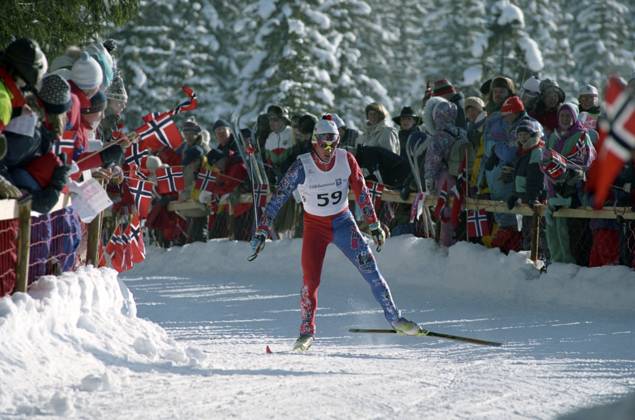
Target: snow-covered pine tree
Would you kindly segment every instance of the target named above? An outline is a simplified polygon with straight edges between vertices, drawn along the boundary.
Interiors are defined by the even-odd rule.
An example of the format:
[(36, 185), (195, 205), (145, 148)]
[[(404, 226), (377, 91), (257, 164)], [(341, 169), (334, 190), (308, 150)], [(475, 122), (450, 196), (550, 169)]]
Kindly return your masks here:
[[(533, 74), (540, 78), (550, 78), (557, 81), (562, 88), (567, 92), (567, 96), (574, 93), (578, 86), (574, 74), (575, 62), (572, 55), (570, 42), (568, 38), (568, 33), (570, 26), (573, 22), (573, 15), (567, 11), (564, 3), (545, 0), (519, 0), (525, 17), (527, 31), (539, 45), (543, 54), (545, 67), (540, 74)], [(518, 81), (522, 83), (523, 79)]]
[(603, 86), (608, 74), (618, 73), (628, 78), (635, 70), (635, 65), (632, 53), (635, 49), (635, 45), (633, 33), (632, 6), (629, 8), (624, 1), (616, 0), (601, 2), (590, 0), (569, 1), (569, 8), (575, 15), (576, 24), (571, 26), (569, 37), (571, 41), (576, 65), (575, 77), (578, 84), (592, 83), (599, 87)]
[(544, 65), (541, 53), (537, 43), (525, 32), (524, 16), (521, 9), (507, 0), (497, 0), (488, 11), (488, 31), (475, 39), (473, 46), (473, 54), (481, 59), (482, 73), (487, 75), (502, 74), (512, 78), (517, 83), (522, 82), (531, 74), (539, 72), (543, 69)]
[(167, 0), (160, 2), (142, 1), (138, 18), (112, 33), (112, 37), (121, 42), (118, 52), (118, 64), (123, 74), (130, 98), (130, 104), (125, 113), (129, 128), (140, 122), (139, 118), (149, 112), (165, 111), (173, 107), (184, 98), (180, 88), (184, 84), (191, 86), (199, 96), (199, 110), (193, 112), (199, 121), (209, 126), (220, 116), (234, 106), (234, 97), (236, 65), (233, 60), (233, 43), (226, 24), (232, 17), (241, 11), (230, 2), (215, 2), (211, 0), (202, 0), (193, 3), (186, 0)]
[(243, 10), (243, 18), (252, 20), (245, 25), (254, 31), (240, 42), (245, 49), (243, 53), (246, 59), (243, 63), (240, 72), (239, 103), (248, 117), (254, 119), (258, 113), (263, 112), (268, 104), (277, 103), (288, 108), (292, 113), (309, 111), (317, 115), (335, 107), (335, 96), (332, 89), (331, 71), (338, 66), (335, 51), (335, 47), (328, 37), (333, 27), (334, 23), (329, 15), (321, 10), (322, 0), (303, 1), (299, 0), (280, 2), (263, 0), (249, 4)]
[(331, 69), (331, 75), (335, 104), (333, 111), (337, 113), (352, 127), (362, 127), (365, 122), (364, 115), (364, 109), (367, 104), (375, 100), (384, 101), (387, 96), (387, 91), (379, 81), (368, 76), (364, 67), (366, 61), (362, 59), (362, 46), (365, 42), (363, 31), (358, 30), (372, 13), (370, 5), (364, 0), (347, 1), (343, 0), (327, 0), (322, 7), (329, 11), (333, 24), (333, 30), (328, 38), (335, 48), (337, 65)]

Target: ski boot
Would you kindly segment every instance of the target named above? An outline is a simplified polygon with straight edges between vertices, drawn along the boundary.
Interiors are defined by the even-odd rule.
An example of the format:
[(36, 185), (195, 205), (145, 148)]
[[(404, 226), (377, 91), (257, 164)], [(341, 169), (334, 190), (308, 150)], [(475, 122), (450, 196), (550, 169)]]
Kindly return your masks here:
[(397, 334), (402, 335), (416, 336), (427, 335), (428, 331), (420, 326), (416, 323), (412, 321), (408, 320), (404, 318), (399, 318), (398, 320), (393, 322), (392, 326), (397, 333)]
[(303, 352), (308, 350), (311, 346), (314, 340), (314, 339), (313, 335), (309, 334), (303, 334), (299, 336), (299, 337), (296, 341), (293, 347), (293, 351), (299, 352)]

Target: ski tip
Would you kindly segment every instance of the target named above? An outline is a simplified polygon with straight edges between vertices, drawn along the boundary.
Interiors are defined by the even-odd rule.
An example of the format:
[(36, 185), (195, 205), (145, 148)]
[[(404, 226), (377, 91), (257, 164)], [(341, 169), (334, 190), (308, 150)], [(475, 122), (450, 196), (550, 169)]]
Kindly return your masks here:
[(271, 354), (273, 353), (269, 346), (267, 345), (265, 350), (266, 354)]

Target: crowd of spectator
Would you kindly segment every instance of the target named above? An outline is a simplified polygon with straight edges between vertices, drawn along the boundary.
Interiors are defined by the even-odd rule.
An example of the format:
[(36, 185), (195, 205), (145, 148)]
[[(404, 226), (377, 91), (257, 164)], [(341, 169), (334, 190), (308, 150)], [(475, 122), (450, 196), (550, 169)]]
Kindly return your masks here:
[[(299, 155), (310, 151), (314, 127), (321, 115), (289, 112), (283, 105), (270, 105), (253, 123), (254, 129), (240, 129), (241, 142), (237, 144), (233, 124), (220, 117), (210, 128), (199, 124), (192, 109), (178, 128), (179, 142), (148, 146), (141, 131), (123, 127), (123, 116), (128, 100), (125, 82), (117, 69), (116, 42), (111, 40), (70, 48), (50, 62), (34, 40), (18, 39), (9, 44), (0, 54), (0, 198), (11, 199), (30, 194), (35, 212), (48, 213), (62, 193), (88, 177), (101, 178), (112, 204), (103, 226), (104, 257), (114, 258), (106, 249), (121, 226), (132, 226), (132, 220), (142, 219), (149, 239), (163, 248), (222, 236), (245, 241), (252, 236), (255, 213), (241, 195), (251, 192), (250, 169), (245, 162), (245, 147), (251, 147), (265, 171), (268, 185), (271, 189)], [(602, 113), (599, 87), (583, 83), (576, 97), (568, 98), (555, 80), (530, 77), (516, 89), (516, 82), (501, 74), (482, 83), (479, 96), (465, 97), (450, 81), (440, 78), (430, 85), (419, 104), (405, 104), (393, 118), (382, 103), (369, 103), (363, 111), (366, 123), (360, 133), (329, 108), (321, 111), (330, 115), (340, 131), (340, 146), (354, 153), (368, 180), (399, 192), (404, 201), (418, 193), (448, 195), (449, 203), (458, 198), (448, 193), (466, 187), (463, 196), (504, 201), (511, 210), (519, 203), (547, 208), (541, 231), (543, 259), (550, 262), (576, 263), (580, 265), (634, 264), (635, 233), (631, 222), (619, 220), (553, 218), (553, 212), (561, 208), (586, 206), (589, 201), (584, 189), (587, 171), (597, 155), (598, 119)], [(465, 238), (465, 215), (457, 222), (449, 215), (451, 204), (434, 213), (431, 222), (437, 231), (423, 233), (419, 219), (412, 221), (410, 205), (384, 202), (378, 210), (383, 223), (395, 234), (433, 235), (443, 247)], [(506, 252), (527, 250), (531, 233), (530, 220), (510, 213), (489, 214), (493, 230), (472, 240)], [(291, 200), (281, 211), (274, 228), (276, 238), (302, 235), (301, 203)], [(629, 162), (615, 182), (607, 206), (635, 206), (635, 196), (630, 189), (635, 175)], [(181, 180), (161, 189), (161, 179)], [(151, 203), (146, 210), (139, 204), (146, 196)], [(635, 91), (635, 78), (623, 83)]]

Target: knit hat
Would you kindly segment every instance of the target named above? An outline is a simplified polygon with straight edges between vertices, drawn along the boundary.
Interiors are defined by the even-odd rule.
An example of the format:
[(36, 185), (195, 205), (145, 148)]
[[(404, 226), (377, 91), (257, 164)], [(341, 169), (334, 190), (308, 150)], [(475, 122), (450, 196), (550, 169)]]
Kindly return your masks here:
[(456, 90), (450, 82), (446, 79), (442, 79), (434, 82), (433, 87), (432, 96), (440, 96), (452, 93), (456, 93)]
[(537, 77), (533, 76), (532, 76), (524, 82), (522, 86), (522, 91), (523, 93), (528, 92), (532, 94), (537, 95), (540, 93), (540, 81)]
[(332, 119), (325, 119), (323, 118), (318, 121), (315, 127), (316, 134), (325, 134), (329, 133), (339, 135), (339, 132), (335, 123)]
[(102, 87), (105, 88), (109, 87), (113, 79), (114, 75), (114, 62), (111, 55), (106, 49), (101, 42), (95, 42), (87, 47), (86, 51), (91, 57), (95, 59), (100, 66), (102, 71), (103, 79), (102, 81), (103, 85)]
[(230, 128), (230, 124), (226, 121), (222, 119), (218, 119), (214, 124), (213, 126), (213, 130), (216, 130), (217, 128), (221, 128), (225, 127)]
[(599, 95), (598, 90), (596, 87), (590, 84), (585, 84), (582, 88), (579, 93), (579, 96), (586, 95), (592, 95), (597, 97)]
[(521, 132), (527, 132), (532, 135), (538, 134), (542, 132), (542, 126), (536, 121), (532, 119), (522, 119), (518, 125), (515, 129), (516, 133)]
[(79, 58), (73, 65), (71, 70), (72, 74), (71, 79), (80, 89), (85, 90), (93, 89), (100, 86), (103, 80), (102, 70), (98, 62), (87, 53), (83, 51)]
[(471, 107), (478, 109), (479, 111), (483, 111), (483, 110), (485, 106), (484, 102), (481, 98), (473, 96), (469, 97), (467, 97), (464, 102), (464, 109)]
[(345, 122), (342, 118), (338, 116), (339, 115), (334, 113), (330, 115), (332, 115), (332, 118), (338, 128), (342, 128), (346, 127), (346, 123)]
[(91, 97), (90, 102), (90, 107), (82, 108), (81, 111), (82, 114), (91, 114), (103, 111), (106, 109), (107, 104), (107, 100), (106, 96), (102, 91), (98, 91), (95, 95)]
[(185, 133), (192, 133), (197, 134), (201, 132), (202, 130), (201, 126), (199, 125), (194, 117), (191, 117), (185, 121), (182, 128), (182, 132)]
[(47, 114), (59, 114), (66, 113), (70, 108), (72, 104), (70, 86), (64, 78), (57, 74), (52, 74), (45, 76), (42, 80), (42, 85), (37, 94), (38, 97), (42, 102)]
[(524, 105), (519, 96), (511, 96), (507, 98), (500, 109), (501, 115), (509, 115), (509, 114), (521, 112), (525, 110)]
[(415, 121), (415, 125), (420, 125), (422, 122), (422, 118), (418, 115), (415, 112), (412, 107), (408, 106), (406, 106), (402, 108), (402, 109), (399, 116), (397, 116), (392, 119), (395, 124), (400, 125), (400, 121), (402, 117), (410, 117), (414, 119)]
[(10, 43), (4, 52), (4, 59), (5, 63), (12, 67), (23, 80), (29, 85), (35, 87), (46, 72), (48, 67), (48, 63), (46, 57), (40, 48), (37, 42), (33, 40), (25, 38), (20, 38)]
[(127, 102), (128, 98), (127, 91), (126, 91), (124, 82), (121, 76), (118, 75), (114, 77), (112, 82), (106, 91), (106, 95), (108, 99), (115, 100), (123, 102)]
[(62, 55), (55, 57), (51, 63), (49, 67), (49, 72), (51, 73), (60, 69), (67, 69), (70, 71), (74, 64), (82, 53), (82, 50), (77, 47), (73, 45), (67, 48)]

